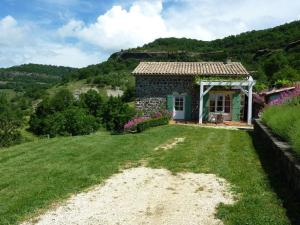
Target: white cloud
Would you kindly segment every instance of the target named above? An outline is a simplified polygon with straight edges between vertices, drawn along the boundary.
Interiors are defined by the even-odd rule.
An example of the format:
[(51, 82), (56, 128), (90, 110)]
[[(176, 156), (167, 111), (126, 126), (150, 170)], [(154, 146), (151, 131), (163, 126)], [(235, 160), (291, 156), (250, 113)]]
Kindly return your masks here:
[(77, 37), (80, 41), (89, 43), (109, 51), (114, 51), (142, 45), (157, 38), (164, 37), (184, 37), (205, 40), (210, 40), (255, 29), (261, 29), (277, 25), (286, 21), (294, 20), (298, 18), (300, 7), (300, 1), (288, 0), (267, 0), (263, 1), (253, 0), (243, 0), (239, 1), (229, 0), (144, 0), (137, 0), (131, 4), (128, 10), (118, 5), (114, 6), (104, 14), (99, 16), (95, 22), (90, 24), (86, 24), (82, 21), (72, 20), (59, 30), (60, 35), (64, 37)]
[[(23, 25), (10, 16), (0, 19), (0, 67), (29, 62), (75, 66), (80, 67), (103, 60), (112, 52), (142, 45), (161, 37), (184, 37), (205, 40), (210, 40), (255, 29), (263, 29), (294, 20), (299, 19), (300, 1), (292, 0), (266, 0), (262, 1), (256, 0), (138, 0), (117, 0), (124, 4), (114, 5), (93, 22), (87, 23), (75, 17), (71, 20), (68, 16), (61, 21), (67, 20), (66, 24), (59, 28), (47, 30), (47, 25), (36, 22), (36, 23)], [(53, 2), (62, 7), (69, 9), (67, 6), (80, 4), (84, 3), (91, 5), (91, 1), (67, 0), (35, 0), (42, 2)]]
[(20, 25), (13, 17), (8, 16), (0, 20), (0, 67), (7, 67), (9, 66), (27, 63), (36, 63), (68, 66), (79, 67), (83, 67), (100, 61), (103, 56), (94, 52), (89, 52), (83, 49), (79, 46), (62, 43), (58, 43), (53, 40), (48, 40), (44, 37), (51, 35), (40, 30), (34, 30), (34, 27)]
[(11, 16), (7, 16), (0, 20), (0, 46), (13, 45), (19, 45), (22, 41), (24, 38), (24, 32), (26, 32), (26, 31), (25, 27), (20, 27), (15, 19)]
[(166, 27), (164, 21), (161, 16), (162, 9), (162, 1), (158, 0), (152, 1), (141, 1), (133, 3), (133, 4), (128, 11), (119, 6), (114, 6), (108, 11), (105, 14), (98, 17), (96, 22), (87, 26), (81, 21), (72, 20), (60, 29), (59, 30), (59, 34), (63, 36), (74, 36), (85, 41), (98, 46), (106, 50), (116, 50), (118, 49), (132, 47), (149, 42), (158, 37), (163, 37), (167, 35)]

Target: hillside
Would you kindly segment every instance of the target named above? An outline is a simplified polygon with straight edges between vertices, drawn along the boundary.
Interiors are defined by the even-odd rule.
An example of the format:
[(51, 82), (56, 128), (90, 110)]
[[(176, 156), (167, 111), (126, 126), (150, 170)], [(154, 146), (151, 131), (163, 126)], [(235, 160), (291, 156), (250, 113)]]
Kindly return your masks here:
[(21, 72), (26, 73), (43, 74), (51, 76), (62, 77), (71, 72), (77, 70), (77, 69), (69, 67), (57, 66), (51, 65), (31, 64), (23, 64), (25, 65), (15, 66), (3, 69), (0, 69), (0, 72)]
[(291, 81), (300, 80), (300, 21), (291, 22), (274, 28), (257, 31), (252, 31), (233, 36), (211, 41), (205, 41), (183, 38), (164, 38), (158, 39), (153, 42), (140, 47), (119, 52), (112, 54), (108, 61), (79, 70), (68, 76), (68, 80), (81, 79), (87, 79), (91, 83), (102, 85), (113, 83), (113, 85), (126, 86), (126, 82), (131, 79), (130, 72), (140, 61), (224, 61), (230, 57), (233, 61), (241, 61), (246, 67), (261, 84), (268, 85), (272, 85), (279, 80), (289, 80)]
[(36, 96), (37, 93), (42, 91), (52, 86), (61, 82), (63, 77), (73, 71), (78, 70), (73, 68), (67, 67), (46, 65), (30, 64), (23, 65), (6, 68), (0, 68), (0, 92), (25, 94), (33, 98), (40, 97), (40, 93)]
[[(124, 90), (134, 87), (134, 77), (130, 74), (140, 61), (224, 61), (229, 58), (235, 61), (241, 61), (249, 71), (251, 71), (254, 78), (259, 81), (255, 88), (259, 89), (278, 84), (300, 80), (300, 20), (273, 28), (264, 30), (247, 32), (237, 35), (211, 41), (205, 41), (183, 38), (164, 38), (158, 39), (141, 47), (113, 53), (110, 58), (105, 62), (80, 69), (32, 64), (18, 66), (5, 69), (0, 69), (0, 89), (12, 89), (18, 91), (23, 91), (35, 87), (41, 87), (44, 89), (60, 83), (59, 88), (78, 86), (77, 90), (96, 86), (100, 89), (112, 89), (119, 87)], [(79, 86), (72, 84), (77, 81), (81, 81)], [(57, 88), (52, 88), (50, 92), (55, 92)], [(10, 76), (13, 74), (17, 74), (17, 76)]]

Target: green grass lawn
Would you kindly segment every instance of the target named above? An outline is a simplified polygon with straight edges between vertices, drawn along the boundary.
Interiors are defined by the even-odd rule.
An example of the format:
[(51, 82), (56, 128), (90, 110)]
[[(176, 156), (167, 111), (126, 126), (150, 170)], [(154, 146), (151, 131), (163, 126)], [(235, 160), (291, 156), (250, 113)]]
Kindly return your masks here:
[[(284, 208), (269, 184), (269, 180), (262, 167), (256, 151), (253, 146), (251, 135), (244, 131), (235, 131), (182, 126), (166, 126), (151, 129), (143, 133), (134, 135), (112, 135), (102, 132), (88, 136), (46, 139), (8, 148), (0, 152), (0, 224), (13, 224), (37, 213), (41, 209), (47, 209), (51, 204), (66, 198), (72, 194), (81, 191), (90, 186), (99, 183), (118, 171), (123, 166), (129, 162), (135, 163), (142, 159), (148, 159), (150, 167), (166, 168), (174, 172), (187, 171), (202, 173), (213, 173), (226, 179), (233, 185), (233, 190), (239, 195), (239, 200), (236, 204), (229, 206), (221, 205), (218, 209), (217, 217), (221, 218), (225, 224), (263, 224), (290, 224)], [(185, 142), (178, 144), (175, 148), (165, 151), (154, 151), (154, 148), (176, 137), (186, 137)]]

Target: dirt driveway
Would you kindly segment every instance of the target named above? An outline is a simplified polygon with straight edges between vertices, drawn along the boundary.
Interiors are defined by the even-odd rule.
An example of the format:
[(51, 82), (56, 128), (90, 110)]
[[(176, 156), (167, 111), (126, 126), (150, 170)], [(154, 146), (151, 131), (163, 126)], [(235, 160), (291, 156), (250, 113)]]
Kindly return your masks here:
[(143, 167), (131, 168), (113, 176), (103, 184), (95, 187), (92, 190), (75, 195), (59, 206), (34, 219), (35, 222), (27, 222), (22, 225), (34, 224), (45, 225), (61, 225), (65, 224), (96, 225), (142, 225), (146, 224), (151, 225), (210, 225), (223, 224), (221, 221), (215, 218), (216, 207), (221, 203), (228, 204), (234, 204), (233, 196), (229, 191), (229, 185), (225, 180), (210, 174), (180, 173), (176, 175), (172, 175), (168, 170), (162, 169), (154, 169)]

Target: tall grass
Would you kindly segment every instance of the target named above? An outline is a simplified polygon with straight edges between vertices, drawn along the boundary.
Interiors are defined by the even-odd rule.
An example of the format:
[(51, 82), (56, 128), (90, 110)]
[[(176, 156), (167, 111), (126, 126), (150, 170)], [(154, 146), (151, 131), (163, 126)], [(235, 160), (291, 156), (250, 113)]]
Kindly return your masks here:
[(275, 134), (279, 136), (286, 141), (287, 141), (292, 145), (298, 156), (300, 156), (300, 105), (286, 104), (282, 105), (276, 105), (268, 107), (264, 112), (262, 116), (263, 121)]

